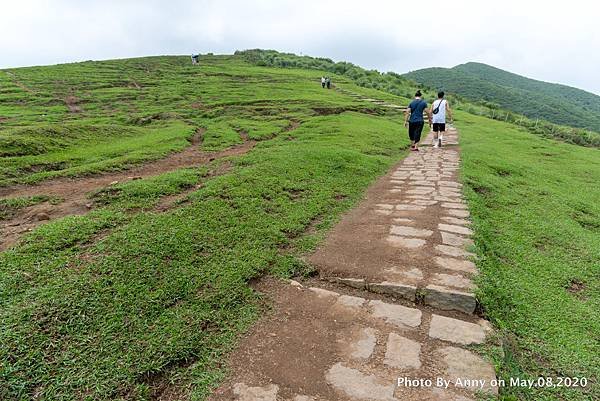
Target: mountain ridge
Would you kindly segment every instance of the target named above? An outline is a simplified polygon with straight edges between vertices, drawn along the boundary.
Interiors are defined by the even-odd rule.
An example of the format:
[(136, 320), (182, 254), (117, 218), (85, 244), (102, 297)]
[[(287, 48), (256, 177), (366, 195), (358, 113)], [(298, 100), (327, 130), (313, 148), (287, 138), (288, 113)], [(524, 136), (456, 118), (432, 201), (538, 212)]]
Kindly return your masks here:
[(526, 116), (534, 119), (539, 118), (555, 123), (573, 127), (589, 129), (600, 132), (600, 96), (584, 90), (558, 83), (551, 83), (522, 76), (487, 64), (475, 62), (468, 62), (451, 68), (435, 67), (412, 71), (403, 75), (419, 84), (457, 94), (471, 101), (484, 101)]

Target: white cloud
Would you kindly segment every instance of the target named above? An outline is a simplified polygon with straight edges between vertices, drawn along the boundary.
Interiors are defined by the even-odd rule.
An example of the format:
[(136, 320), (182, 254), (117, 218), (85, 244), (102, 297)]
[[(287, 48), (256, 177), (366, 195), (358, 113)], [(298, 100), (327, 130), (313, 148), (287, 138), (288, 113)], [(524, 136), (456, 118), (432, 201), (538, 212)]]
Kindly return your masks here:
[(596, 72), (600, 63), (600, 37), (596, 24), (600, 9), (595, 1), (573, 0), (569, 2), (498, 0), (494, 3), (474, 0), (430, 1), (419, 3), (413, 1), (289, 0), (220, 1), (214, 0), (173, 0), (169, 1), (99, 0), (17, 0), (0, 2), (0, 67), (57, 63), (82, 60), (162, 54), (188, 54), (195, 51), (220, 53), (247, 48), (270, 48), (351, 61), (366, 67), (403, 72), (429, 66), (451, 66), (469, 61), (480, 61), (535, 78), (572, 85), (600, 93), (600, 75)]

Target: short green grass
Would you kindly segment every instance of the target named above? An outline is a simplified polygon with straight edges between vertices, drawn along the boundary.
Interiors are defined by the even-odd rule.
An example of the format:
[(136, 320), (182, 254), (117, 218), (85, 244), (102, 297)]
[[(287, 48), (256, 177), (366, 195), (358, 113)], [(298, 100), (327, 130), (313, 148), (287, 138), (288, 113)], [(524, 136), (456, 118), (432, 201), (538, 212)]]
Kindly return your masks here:
[(532, 389), (505, 388), (503, 392), (504, 399), (543, 400), (588, 400), (600, 398), (600, 276), (600, 187), (596, 184), (600, 173), (600, 152), (596, 149), (589, 149), (540, 138), (512, 125), (466, 114), (459, 113), (457, 119), (461, 134), (463, 166), (462, 171), (473, 219), (481, 273), (478, 281), (480, 298), (489, 317), (498, 326), (506, 355), (497, 361), (501, 377), (586, 377), (590, 383), (586, 389)]
[[(67, 64), (49, 67), (32, 67), (0, 71), (0, 155), (4, 158), (0, 170), (0, 187), (16, 183), (32, 183), (53, 177), (82, 175), (121, 168), (160, 157), (189, 145), (188, 140), (197, 128), (205, 128), (203, 150), (219, 150), (242, 142), (245, 133), (249, 139), (262, 140), (272, 138), (296, 122), (319, 113), (316, 109), (334, 109), (339, 112), (364, 107), (364, 103), (334, 91), (325, 92), (319, 85), (318, 71), (274, 69), (252, 66), (237, 56), (205, 56), (200, 67), (191, 66), (187, 57), (156, 57), (111, 61)], [(74, 103), (79, 109), (72, 113), (68, 107)], [(349, 81), (340, 77), (339, 81), (354, 87)]]
[[(46, 179), (64, 176), (78, 176), (105, 171), (123, 169), (141, 162), (160, 158), (174, 151), (181, 150), (189, 145), (189, 140), (195, 131), (190, 126), (180, 122), (175, 122), (170, 124), (148, 129), (132, 128), (128, 129), (120, 126), (99, 126), (81, 125), (75, 130), (62, 126), (56, 128), (47, 126), (31, 128), (20, 132), (10, 131), (4, 133), (4, 146), (0, 145), (1, 150), (20, 154), (3, 158), (3, 165), (0, 169), (0, 185), (14, 183), (33, 183)], [(56, 141), (51, 137), (56, 136)]]
[[(141, 148), (145, 156), (164, 145), (182, 144), (194, 128), (207, 128), (201, 145), (204, 150), (224, 149), (247, 138), (259, 141), (250, 153), (229, 159), (225, 171), (213, 163), (202, 168), (183, 169), (102, 189), (90, 195), (98, 208), (84, 216), (73, 216), (47, 223), (26, 236), (20, 245), (0, 254), (0, 395), (0, 399), (105, 400), (148, 400), (159, 397), (161, 389), (184, 391), (190, 399), (203, 399), (224, 375), (222, 360), (241, 332), (259, 316), (261, 301), (247, 283), (268, 273), (284, 277), (311, 272), (299, 257), (314, 248), (326, 228), (359, 199), (368, 185), (404, 154), (408, 143), (397, 115), (376, 116), (353, 111), (365, 106), (350, 97), (319, 88), (317, 71), (276, 70), (248, 65), (237, 57), (207, 58), (199, 69), (187, 65), (187, 58), (167, 57), (13, 70), (10, 78), (31, 89), (40, 100), (25, 95), (0, 107), (0, 116), (26, 115), (30, 124), (11, 116), (0, 133), (40, 126), (75, 131), (74, 138), (57, 136), (66, 142), (49, 143), (43, 135), (23, 135), (27, 139), (55, 147), (34, 155), (12, 155), (23, 163), (28, 156), (49, 162), (56, 151), (63, 155), (77, 154), (78, 167), (56, 170), (56, 175), (84, 174), (113, 167), (90, 168), (106, 145), (118, 147), (127, 156)], [(74, 115), (56, 105), (48, 122), (43, 115), (56, 92), (65, 97), (71, 89), (76, 93), (83, 111)], [(154, 208), (163, 197), (190, 190), (185, 202), (163, 213)], [(175, 126), (181, 129), (157, 144), (147, 143), (140, 147), (135, 135), (165, 134), (165, 129)], [(12, 181), (27, 182), (49, 178), (26, 170)], [(102, 128), (113, 123), (125, 133), (102, 140)], [(121, 156), (115, 152), (99, 161), (109, 163)], [(74, 125), (90, 127), (89, 131), (68, 129)], [(21, 87), (15, 87), (9, 96), (16, 96)]]

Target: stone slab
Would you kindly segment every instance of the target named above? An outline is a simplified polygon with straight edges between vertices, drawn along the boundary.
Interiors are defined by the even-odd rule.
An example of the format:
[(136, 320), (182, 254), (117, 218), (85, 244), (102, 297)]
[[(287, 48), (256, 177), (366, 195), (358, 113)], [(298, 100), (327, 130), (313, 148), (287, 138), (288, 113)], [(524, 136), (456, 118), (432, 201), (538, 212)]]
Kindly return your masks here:
[(474, 312), (476, 307), (476, 298), (472, 293), (468, 293), (439, 286), (430, 284), (425, 289), (424, 304), (444, 310), (455, 310), (470, 314)]
[(391, 235), (386, 238), (389, 243), (394, 246), (402, 247), (411, 249), (413, 248), (417, 248), (421, 247), (426, 244), (425, 240), (417, 238), (408, 238), (392, 235)]
[(377, 336), (378, 332), (376, 329), (368, 327), (360, 330), (357, 339), (348, 345), (350, 356), (355, 359), (367, 359), (371, 357), (375, 348), (377, 341)]
[(362, 400), (389, 401), (395, 401), (394, 394), (395, 384), (384, 384), (379, 381), (375, 375), (368, 375), (361, 372), (359, 370), (346, 367), (341, 363), (336, 363), (326, 372), (326, 379), (337, 391), (355, 399)]
[(433, 278), (433, 282), (442, 286), (455, 287), (471, 291), (474, 289), (474, 285), (470, 279), (456, 273), (454, 274), (434, 273)]
[(465, 237), (452, 233), (444, 231), (441, 231), (442, 241), (443, 244), (452, 246), (463, 247), (463, 248), (472, 245), (473, 241), (469, 238)]
[(468, 322), (435, 314), (433, 314), (431, 320), (429, 332), (430, 337), (464, 345), (475, 344), (481, 344), (485, 341), (486, 333), (483, 327), (477, 324)]
[(469, 273), (476, 274), (478, 271), (474, 263), (470, 261), (461, 259), (457, 259), (448, 257), (442, 257), (438, 256), (434, 258), (434, 262), (440, 267), (451, 270), (464, 272)]
[(261, 387), (250, 387), (243, 383), (236, 383), (233, 387), (233, 392), (236, 397), (236, 401), (276, 401), (279, 388), (277, 385), (273, 384)]
[(421, 366), (420, 353), (421, 355), (421, 344), (417, 342), (392, 332), (389, 334), (386, 346), (386, 350), (384, 360), (384, 364), (393, 368), (400, 369), (419, 369)]
[(432, 235), (433, 231), (425, 229), (415, 228), (415, 227), (396, 225), (392, 225), (390, 229), (390, 234), (395, 235), (401, 236), (416, 237), (428, 237)]
[(373, 316), (379, 318), (383, 319), (388, 323), (395, 325), (402, 328), (407, 326), (412, 327), (418, 327), (421, 323), (422, 312), (419, 310), (414, 308), (410, 308), (400, 305), (386, 303), (378, 300), (372, 300), (368, 302), (371, 308)]
[(442, 254), (454, 257), (461, 257), (465, 258), (470, 257), (474, 257), (475, 255), (471, 253), (464, 250), (464, 249), (452, 246), (444, 245), (437, 245), (436, 244), (435, 249), (442, 253)]
[[(497, 395), (498, 391), (497, 387), (493, 387), (489, 384), (496, 378), (494, 369), (492, 365), (473, 353), (464, 349), (449, 346), (435, 350), (441, 357), (446, 366), (445, 373), (446, 379), (452, 380), (456, 387), (462, 387), (474, 392), (479, 391), (490, 394)], [(482, 388), (475, 383), (479, 380), (484, 380)], [(471, 380), (467, 384), (466, 380)]]
[(442, 231), (445, 231), (458, 234), (469, 235), (473, 235), (472, 230), (467, 227), (462, 226), (458, 225), (453, 225), (449, 224), (439, 223), (438, 225), (438, 229)]
[(378, 293), (386, 294), (394, 296), (403, 298), (411, 301), (415, 300), (417, 287), (401, 283), (385, 281), (380, 283), (369, 283), (368, 287), (372, 291)]

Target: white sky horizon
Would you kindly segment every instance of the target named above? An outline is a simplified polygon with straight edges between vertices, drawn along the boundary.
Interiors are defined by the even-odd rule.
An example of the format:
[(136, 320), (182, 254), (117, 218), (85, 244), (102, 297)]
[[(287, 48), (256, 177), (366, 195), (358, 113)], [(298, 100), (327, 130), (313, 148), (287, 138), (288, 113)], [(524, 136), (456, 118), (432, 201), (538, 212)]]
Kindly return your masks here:
[(230, 54), (237, 50), (261, 48), (351, 62), (365, 68), (402, 73), (429, 67), (450, 67), (468, 62), (480, 62), (534, 79), (576, 87), (600, 96), (600, 35), (596, 26), (600, 5), (594, 1), (574, 0), (570, 2), (529, 2), (509, 0), (494, 3), (471, 0), (459, 0), (416, 3), (412, 1), (372, 0), (368, 2), (351, 0), (305, 1), (273, 0), (195, 0), (148, 1), (126, 0), (3, 0), (0, 16), (0, 69), (94, 60), (200, 53)]

